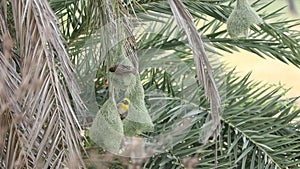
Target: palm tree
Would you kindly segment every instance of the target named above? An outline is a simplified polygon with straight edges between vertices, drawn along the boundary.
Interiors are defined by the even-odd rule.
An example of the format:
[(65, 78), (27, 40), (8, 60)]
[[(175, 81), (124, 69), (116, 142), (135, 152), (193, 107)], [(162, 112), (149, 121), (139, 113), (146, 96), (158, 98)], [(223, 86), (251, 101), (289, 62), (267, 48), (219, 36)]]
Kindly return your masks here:
[(65, 43), (58, 27), (56, 18), (47, 1), (9, 1), (3, 0), (1, 3), (1, 13), (0, 17), (1, 25), (1, 51), (0, 56), (1, 78), (0, 102), (1, 106), (0, 117), (1, 130), (0, 139), (0, 168), (47, 168), (51, 167), (60, 168), (66, 167), (75, 168), (79, 168), (84, 165), (82, 159), (80, 149), (80, 126), (75, 113), (79, 114), (83, 112), (84, 108), (77, 88), (74, 82), (73, 68), (65, 48)]
[[(165, 0), (131, 0), (73, 1), (51, 0), (49, 5), (47, 1), (2, 1), (1, 20), (1, 76), (0, 81), (1, 121), (0, 164), (2, 168), (37, 168), (58, 167), (79, 168), (83, 166), (100, 168), (106, 166), (113, 168), (137, 167), (152, 168), (298, 168), (300, 143), (298, 115), (300, 111), (294, 102), (297, 98), (283, 99), (285, 92), (281, 86), (275, 86), (249, 80), (250, 73), (244, 77), (238, 77), (233, 70), (227, 70), (226, 66), (218, 61), (218, 56), (225, 52), (231, 52), (243, 49), (256, 54), (261, 57), (270, 57), (299, 67), (299, 32), (293, 29), (300, 24), (295, 20), (278, 20), (283, 7), (270, 12), (269, 8), (274, 2), (255, 1), (251, 5), (263, 20), (263, 24), (251, 26), (248, 38), (230, 39), (226, 30), (226, 22), (235, 5), (234, 0), (197, 0), (191, 1)], [(139, 136), (154, 145), (139, 142), (140, 138), (130, 137), (134, 143), (128, 158), (113, 155), (104, 151), (93, 153), (94, 149), (88, 136), (85, 142), (88, 158), (83, 162), (86, 152), (81, 149), (81, 137), (79, 133), (82, 127), (89, 128), (99, 109), (104, 109), (106, 101), (114, 96), (111, 88), (117, 88), (116, 84), (110, 83), (112, 76), (108, 68), (127, 58), (134, 68), (139, 70), (137, 81), (141, 80), (144, 90), (140, 95), (145, 95), (146, 104), (138, 103), (146, 106), (154, 125), (152, 129), (146, 128)], [(112, 138), (113, 133), (103, 133), (99, 139)], [(105, 86), (107, 79), (110, 87)], [(197, 32), (201, 32), (201, 39)], [(80, 89), (76, 88), (76, 81)]]

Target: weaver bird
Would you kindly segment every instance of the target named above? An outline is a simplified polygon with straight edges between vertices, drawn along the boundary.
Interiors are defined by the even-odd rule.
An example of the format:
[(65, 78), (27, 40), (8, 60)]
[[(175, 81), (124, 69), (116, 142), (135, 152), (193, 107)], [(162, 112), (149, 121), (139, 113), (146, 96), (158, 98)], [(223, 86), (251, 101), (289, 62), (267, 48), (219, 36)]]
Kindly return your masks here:
[(128, 65), (120, 64), (116, 64), (118, 65), (114, 65), (114, 66), (109, 68), (109, 71), (112, 72), (117, 73), (115, 74), (120, 74), (131, 73), (135, 75), (137, 74), (137, 70), (133, 67)]
[(128, 98), (124, 98), (124, 99), (120, 101), (117, 105), (118, 111), (120, 115), (121, 120), (125, 119), (128, 114), (129, 107), (130, 103), (130, 100)]

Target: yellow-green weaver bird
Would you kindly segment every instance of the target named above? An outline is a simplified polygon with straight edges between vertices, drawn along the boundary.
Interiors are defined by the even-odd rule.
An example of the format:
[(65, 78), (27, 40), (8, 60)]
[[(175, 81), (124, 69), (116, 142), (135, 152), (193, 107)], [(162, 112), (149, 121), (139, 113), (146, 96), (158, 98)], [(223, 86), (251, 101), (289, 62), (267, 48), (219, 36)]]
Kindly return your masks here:
[(127, 117), (130, 104), (130, 100), (128, 98), (124, 98), (124, 99), (120, 101), (117, 105), (118, 111), (120, 115), (121, 120), (125, 119)]

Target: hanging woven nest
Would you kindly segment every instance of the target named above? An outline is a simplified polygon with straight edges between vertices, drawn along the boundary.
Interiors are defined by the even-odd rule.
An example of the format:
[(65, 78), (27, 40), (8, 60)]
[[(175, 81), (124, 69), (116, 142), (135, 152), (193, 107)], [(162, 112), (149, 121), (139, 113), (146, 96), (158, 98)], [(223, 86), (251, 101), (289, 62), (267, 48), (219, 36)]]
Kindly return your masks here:
[(149, 115), (149, 113), (145, 105), (144, 98), (144, 91), (140, 80), (137, 80), (135, 87), (131, 89), (128, 97), (131, 101), (131, 105), (129, 109), (128, 115), (126, 119), (124, 119), (124, 132), (126, 136), (132, 136), (140, 134), (143, 132), (149, 132), (153, 131), (154, 126), (151, 119)]
[(263, 22), (263, 20), (259, 17), (255, 11), (250, 5), (248, 1), (249, 0), (237, 0), (237, 2), (236, 6), (230, 15), (227, 21), (227, 31), (229, 35), (233, 38), (247, 38), (248, 36), (249, 29), (252, 24), (262, 24)]
[[(93, 141), (98, 145), (109, 150), (114, 152), (118, 152), (120, 148), (123, 136), (133, 136), (141, 134), (143, 132), (149, 132), (153, 131), (154, 126), (150, 117), (144, 101), (144, 91), (137, 71), (131, 62), (128, 58), (124, 56), (120, 56), (115, 60), (113, 65), (109, 69), (109, 85), (110, 97), (105, 103), (97, 114), (95, 119), (90, 130), (90, 136)], [(122, 116), (120, 113), (120, 108), (116, 101), (124, 100), (125, 97), (128, 105), (124, 106), (127, 109), (126, 116)]]
[(97, 114), (90, 129), (89, 133), (90, 137), (97, 145), (107, 149), (109, 151), (118, 153), (117, 152), (119, 151), (122, 139), (124, 134), (123, 125), (118, 112), (115, 101), (111, 98), (109, 98), (103, 105), (102, 107)]

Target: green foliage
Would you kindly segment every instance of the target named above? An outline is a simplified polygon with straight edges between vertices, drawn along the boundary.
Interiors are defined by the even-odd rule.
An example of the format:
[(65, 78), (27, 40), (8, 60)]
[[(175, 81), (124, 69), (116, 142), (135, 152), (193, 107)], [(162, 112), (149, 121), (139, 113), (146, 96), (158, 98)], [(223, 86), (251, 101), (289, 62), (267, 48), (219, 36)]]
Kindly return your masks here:
[[(227, 31), (225, 25), (228, 17), (233, 9), (233, 5), (230, 0), (218, 1), (196, 0), (198, 1), (183, 1), (195, 19), (195, 21), (199, 21), (199, 31), (212, 42), (213, 46), (218, 49), (228, 52), (237, 51), (239, 48), (256, 54), (261, 57), (268, 57), (275, 58), (285, 63), (291, 63), (297, 67), (300, 65), (299, 46), (299, 31), (295, 31), (295, 27), (299, 25), (299, 21), (292, 19), (284, 19), (278, 18), (283, 12), (284, 7), (280, 7), (277, 9), (272, 9), (268, 8), (275, 2), (271, 1), (267, 3), (258, 0), (250, 5), (253, 7), (265, 22), (259, 27), (251, 25), (248, 39), (244, 39), (234, 40), (228, 37)], [(168, 5), (165, 1), (160, 1), (158, 2), (155, 1), (142, 4), (143, 9), (149, 12), (154, 12), (153, 17), (149, 16), (145, 19), (157, 21), (157, 17), (163, 18), (170, 15), (170, 9)], [(137, 9), (136, 13), (144, 11)], [(173, 42), (172, 39), (165, 43)]]
[[(257, 26), (251, 26), (247, 39), (232, 39), (227, 35), (226, 24), (227, 19), (234, 8), (234, 0), (202, 0), (184, 1), (198, 27), (198, 31), (202, 33), (206, 44), (205, 48), (210, 57), (218, 87), (224, 106), (221, 121), (220, 135), (216, 141), (211, 141), (205, 145), (200, 142), (203, 126), (210, 111), (210, 106), (202, 86), (196, 83), (194, 62), (191, 51), (187, 45), (187, 38), (181, 30), (177, 29), (168, 3), (163, 0), (140, 0), (138, 5), (134, 4), (127, 8), (127, 12), (136, 15), (141, 23), (146, 27), (141, 34), (134, 34), (137, 41), (136, 48), (139, 56), (140, 76), (145, 92), (147, 106), (154, 124), (154, 131), (141, 135), (146, 138), (161, 136), (167, 138), (171, 136), (171, 140), (163, 140), (165, 147), (157, 147), (162, 149), (149, 158), (144, 159), (144, 168), (185, 168), (189, 167), (213, 169), (217, 158), (217, 168), (299, 168), (300, 151), (299, 116), (300, 110), (294, 103), (296, 98), (288, 99), (283, 99), (284, 93), (281, 86), (274, 87), (249, 80), (250, 73), (244, 77), (235, 76), (234, 70), (225, 72), (225, 67), (217, 61), (217, 55), (220, 55), (220, 51), (231, 52), (243, 49), (256, 54), (261, 57), (270, 57), (300, 67), (300, 60), (299, 31), (294, 31), (295, 26), (299, 26), (299, 20), (279, 19), (283, 8), (272, 10), (267, 8), (274, 2), (256, 1), (250, 5), (264, 21), (264, 24)], [(97, 32), (99, 25), (105, 23), (105, 18), (99, 17), (102, 9), (96, 1), (66, 1), (52, 0), (51, 4), (62, 24), (62, 30), (70, 48), (69, 53), (74, 63), (83, 59), (79, 55), (79, 51), (90, 47), (91, 56), (100, 66), (94, 69), (101, 84), (105, 83), (108, 59), (104, 55), (99, 56), (97, 46), (93, 42), (101, 42), (101, 33)], [(188, 121), (188, 125), (179, 132), (174, 134), (173, 129)], [(104, 94), (98, 97), (98, 103), (104, 103), (107, 98)], [(94, 92), (107, 93), (107, 89), (103, 85)], [(123, 165), (118, 161), (112, 160), (113, 165)], [(94, 41), (88, 41), (92, 36)]]
[[(220, 136), (217, 141), (218, 147), (217, 151), (218, 155), (218, 167), (221, 168), (286, 168), (284, 167), (296, 168), (299, 164), (299, 155), (297, 152), (300, 147), (300, 136), (296, 131), (295, 118), (299, 117), (300, 109), (294, 106), (295, 97), (294, 99), (283, 100), (282, 97), (285, 93), (281, 91), (281, 87), (274, 87), (253, 82), (249, 80), (250, 73), (243, 78), (237, 78), (231, 70), (226, 76), (229, 80), (225, 81), (227, 88), (227, 96), (222, 117), (222, 127)], [(215, 155), (214, 152), (214, 141), (205, 146), (199, 142), (199, 133), (204, 121), (204, 117), (210, 112), (200, 107), (200, 111), (194, 114), (186, 115), (193, 118), (192, 128), (186, 136), (184, 134), (183, 139), (177, 142), (173, 142), (165, 152), (149, 159), (146, 163), (146, 168), (165, 168), (169, 166), (176, 168), (187, 166), (185, 159), (190, 158), (194, 158), (199, 160), (195, 168), (213, 168)], [(157, 113), (154, 123), (155, 125), (155, 134), (162, 132), (169, 126), (173, 125), (174, 112), (171, 107), (169, 111)], [(201, 94), (201, 87), (194, 92)], [(200, 100), (206, 100), (202, 94)], [(170, 105), (175, 106), (176, 102)], [(187, 104), (180, 104), (183, 107)]]

